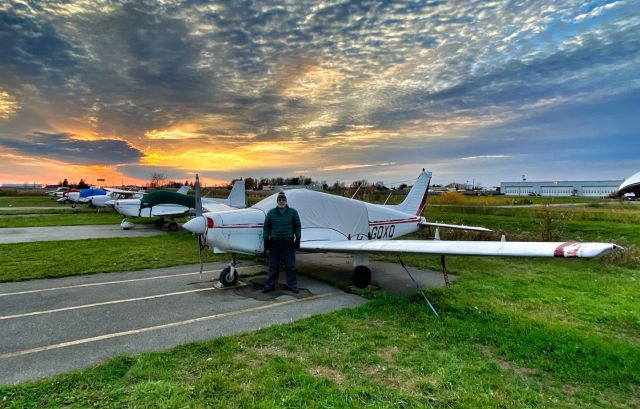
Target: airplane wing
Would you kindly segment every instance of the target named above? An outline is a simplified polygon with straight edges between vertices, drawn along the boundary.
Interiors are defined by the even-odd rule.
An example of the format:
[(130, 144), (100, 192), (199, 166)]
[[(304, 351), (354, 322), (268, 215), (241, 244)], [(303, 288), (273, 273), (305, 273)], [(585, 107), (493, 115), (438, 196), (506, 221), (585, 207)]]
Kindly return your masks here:
[(157, 211), (154, 209), (151, 214), (152, 217), (178, 217), (186, 215), (189, 213), (189, 210), (171, 210), (169, 209), (165, 210), (161, 210), (161, 209)]
[(612, 243), (546, 242), (514, 242), (492, 241), (463, 241), (429, 240), (352, 240), (348, 241), (307, 241), (301, 243), (301, 250), (315, 252), (366, 253), (409, 253), (443, 255), (492, 256), (558, 257), (577, 258), (587, 258), (596, 257), (617, 250), (622, 250), (622, 247)]
[(103, 189), (106, 190), (106, 191), (115, 193), (124, 194), (129, 194), (144, 193), (140, 191), (135, 191), (122, 189), (116, 188), (110, 188), (108, 187)]
[(223, 203), (209, 202), (205, 202), (203, 198), (202, 205), (202, 207), (204, 212), (215, 212), (231, 210), (235, 210), (236, 208)]

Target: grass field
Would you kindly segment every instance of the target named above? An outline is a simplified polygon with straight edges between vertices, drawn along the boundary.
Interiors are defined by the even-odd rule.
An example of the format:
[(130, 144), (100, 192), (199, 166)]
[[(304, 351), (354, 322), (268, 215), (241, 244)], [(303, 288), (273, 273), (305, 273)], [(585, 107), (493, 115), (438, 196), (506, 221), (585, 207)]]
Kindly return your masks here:
[[(116, 358), (100, 366), (38, 382), (0, 387), (0, 408), (49, 407), (183, 407), (338, 408), (347, 407), (580, 408), (640, 408), (640, 267), (638, 226), (640, 207), (622, 205), (604, 206), (596, 205), (538, 208), (499, 208), (482, 202), (482, 196), (466, 202), (427, 207), (428, 219), (494, 228), (497, 232), (477, 239), (497, 238), (503, 232), (512, 240), (538, 240), (546, 234), (561, 240), (610, 240), (627, 247), (624, 253), (593, 260), (575, 260), (512, 258), (448, 257), (448, 269), (459, 277), (450, 289), (430, 289), (426, 292), (443, 318), (437, 320), (419, 296), (396, 298), (377, 291), (362, 293), (372, 300), (361, 307), (323, 315), (246, 334), (181, 346), (169, 351)], [(193, 238), (185, 233), (140, 239), (112, 239), (0, 246), (3, 280), (21, 280), (51, 273), (61, 256), (87, 261), (80, 270), (63, 270), (62, 275), (121, 270), (123, 263), (137, 259), (136, 268), (192, 263), (197, 260)], [(438, 257), (405, 256), (405, 263), (439, 270)], [(442, 237), (467, 238), (463, 233), (441, 231)]]

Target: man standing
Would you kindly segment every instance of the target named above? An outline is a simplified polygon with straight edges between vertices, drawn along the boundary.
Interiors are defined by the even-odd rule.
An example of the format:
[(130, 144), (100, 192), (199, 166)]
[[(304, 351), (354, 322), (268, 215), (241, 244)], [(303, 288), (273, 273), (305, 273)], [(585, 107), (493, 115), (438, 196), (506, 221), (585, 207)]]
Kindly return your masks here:
[(277, 197), (277, 206), (269, 211), (266, 216), (263, 229), (264, 247), (265, 251), (269, 249), (269, 267), (268, 276), (263, 293), (268, 293), (274, 291), (278, 282), (279, 274), (279, 266), (281, 257), (284, 257), (287, 282), (288, 289), (294, 293), (299, 293), (295, 271), (295, 249), (300, 248), (301, 228), (301, 224), (298, 212), (287, 205), (287, 199), (284, 192), (280, 192)]

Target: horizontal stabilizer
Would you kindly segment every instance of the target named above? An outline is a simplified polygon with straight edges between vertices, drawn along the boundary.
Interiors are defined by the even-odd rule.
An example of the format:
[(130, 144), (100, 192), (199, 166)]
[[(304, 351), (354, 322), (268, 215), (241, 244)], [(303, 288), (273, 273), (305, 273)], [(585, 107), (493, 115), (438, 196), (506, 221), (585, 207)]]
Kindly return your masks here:
[(458, 225), (430, 222), (422, 221), (418, 224), (421, 226), (435, 227), (442, 228), (446, 228), (464, 230), (470, 231), (487, 232), (491, 232), (492, 230), (482, 227), (474, 226)]

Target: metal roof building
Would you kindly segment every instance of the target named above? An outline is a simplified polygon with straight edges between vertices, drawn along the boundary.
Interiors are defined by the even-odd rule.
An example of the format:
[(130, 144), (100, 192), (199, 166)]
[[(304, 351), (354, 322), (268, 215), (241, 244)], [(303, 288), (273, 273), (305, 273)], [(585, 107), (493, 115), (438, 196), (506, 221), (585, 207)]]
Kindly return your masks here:
[(623, 180), (607, 180), (603, 181), (541, 181), (501, 182), (500, 189), (502, 194), (516, 196), (530, 196), (532, 195), (553, 197), (568, 196), (591, 197), (605, 197), (617, 193)]

